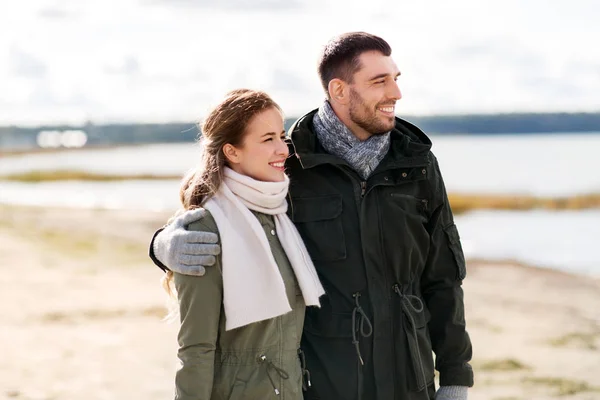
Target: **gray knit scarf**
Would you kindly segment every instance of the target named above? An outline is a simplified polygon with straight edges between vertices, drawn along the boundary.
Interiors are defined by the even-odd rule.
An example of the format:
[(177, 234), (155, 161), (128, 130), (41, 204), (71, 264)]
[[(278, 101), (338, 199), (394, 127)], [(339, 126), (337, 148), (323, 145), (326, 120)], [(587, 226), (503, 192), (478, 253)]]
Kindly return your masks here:
[(319, 141), (328, 152), (339, 157), (348, 163), (363, 179), (367, 179), (383, 159), (389, 149), (390, 141), (390, 132), (379, 135), (373, 135), (364, 141), (360, 141), (350, 130), (349, 128), (342, 123), (333, 110), (329, 102), (325, 101), (314, 116), (313, 121), (315, 132)]

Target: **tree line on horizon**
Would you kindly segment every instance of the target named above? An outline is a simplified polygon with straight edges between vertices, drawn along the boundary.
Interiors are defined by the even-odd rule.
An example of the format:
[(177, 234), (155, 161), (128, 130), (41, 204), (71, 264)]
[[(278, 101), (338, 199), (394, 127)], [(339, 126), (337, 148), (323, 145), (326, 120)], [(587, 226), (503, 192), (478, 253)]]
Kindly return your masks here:
[[(600, 112), (595, 113), (524, 113), (477, 115), (402, 116), (402, 118), (416, 125), (428, 134), (516, 134), (600, 132)], [(83, 126), (61, 125), (57, 126), (25, 127), (12, 126), (0, 127), (0, 148), (21, 148), (36, 147), (36, 137), (41, 130), (62, 130), (79, 129), (85, 131), (88, 137), (87, 145), (100, 145), (146, 143), (185, 142), (193, 141), (198, 137), (199, 129), (195, 123), (159, 123), (155, 124), (139, 123), (100, 124), (87, 123)], [(292, 125), (296, 118), (288, 118), (285, 122), (286, 130)]]

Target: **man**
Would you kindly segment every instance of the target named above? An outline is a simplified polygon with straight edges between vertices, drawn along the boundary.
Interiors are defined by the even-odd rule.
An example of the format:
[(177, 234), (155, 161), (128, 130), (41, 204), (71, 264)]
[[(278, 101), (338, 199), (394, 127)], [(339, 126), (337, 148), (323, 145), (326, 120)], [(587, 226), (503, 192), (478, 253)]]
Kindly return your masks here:
[[(466, 275), (464, 256), (436, 158), (430, 151), (431, 142), (423, 132), (412, 124), (395, 117), (395, 104), (402, 97), (396, 81), (400, 73), (391, 56), (390, 46), (381, 38), (360, 31), (337, 36), (326, 45), (319, 62), (319, 73), (327, 99), (321, 107), (300, 118), (290, 129), (290, 156), (285, 165), (290, 178), (289, 213), (305, 242), (326, 292), (320, 309), (307, 308), (302, 345), (312, 385), (305, 393), (305, 399), (337, 400), (362, 399), (467, 399), (467, 388), (473, 385), (473, 374), (469, 363), (472, 353), (471, 343), (465, 328), (462, 282)], [(164, 269), (163, 261), (173, 270), (186, 274), (201, 274), (204, 266), (210, 265), (218, 248), (207, 234), (186, 231), (184, 225), (201, 216), (202, 210), (183, 215), (154, 237), (150, 252), (154, 261)], [(435, 366), (440, 375), (440, 389), (435, 393), (433, 351), (436, 355)]]

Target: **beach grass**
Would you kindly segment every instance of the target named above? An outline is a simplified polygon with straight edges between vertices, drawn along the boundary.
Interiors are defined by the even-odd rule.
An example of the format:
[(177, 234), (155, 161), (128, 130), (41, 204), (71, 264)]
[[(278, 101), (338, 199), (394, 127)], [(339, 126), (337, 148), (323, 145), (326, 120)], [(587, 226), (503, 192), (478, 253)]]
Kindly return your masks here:
[(586, 382), (564, 378), (554, 377), (529, 377), (522, 380), (527, 384), (546, 386), (555, 390), (554, 394), (557, 396), (566, 396), (573, 395), (584, 392), (600, 392), (600, 387), (593, 386)]
[(585, 209), (600, 208), (600, 193), (596, 194), (586, 194), (569, 196), (547, 197), (542, 197), (525, 195), (477, 194), (466, 194), (450, 193), (448, 196), (453, 212), (456, 214), (478, 209), (499, 210), (531, 210), (535, 209), (556, 210), (578, 210)]
[(517, 360), (513, 359), (503, 359), (499, 360), (493, 360), (487, 361), (483, 363), (478, 368), (483, 371), (506, 371), (527, 370), (531, 369), (530, 367)]
[(578, 332), (570, 333), (566, 335), (555, 338), (549, 341), (549, 344), (555, 347), (575, 347), (587, 349), (592, 350), (598, 350), (599, 346), (595, 343), (600, 340), (600, 330), (593, 332)]
[(0, 180), (16, 182), (34, 183), (49, 182), (76, 180), (79, 181), (91, 181), (95, 182), (110, 181), (147, 180), (181, 179), (181, 175), (166, 175), (144, 174), (103, 174), (91, 172), (74, 170), (50, 170), (46, 171), (38, 170), (14, 174), (0, 175)]
[[(458, 214), (478, 209), (495, 210), (531, 210), (535, 209), (556, 210), (575, 210), (600, 208), (600, 193), (581, 194), (569, 196), (544, 197), (527, 195), (481, 194), (473, 193), (449, 193), (449, 200), (454, 213)], [(0, 175), (0, 181), (31, 183), (66, 181), (79, 181), (102, 182), (136, 180), (161, 180), (168, 179), (179, 180), (182, 176), (178, 175), (134, 174), (107, 174), (76, 170), (37, 170), (21, 173)]]

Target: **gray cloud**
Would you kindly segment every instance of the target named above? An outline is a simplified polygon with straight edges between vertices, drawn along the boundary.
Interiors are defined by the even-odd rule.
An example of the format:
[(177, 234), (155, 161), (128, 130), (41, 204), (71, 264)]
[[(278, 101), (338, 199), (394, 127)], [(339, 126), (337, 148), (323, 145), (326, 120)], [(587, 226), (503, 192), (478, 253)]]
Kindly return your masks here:
[(38, 16), (45, 19), (64, 19), (70, 17), (71, 15), (66, 9), (54, 7), (48, 7), (41, 10), (37, 13)]
[(302, 8), (302, 2), (298, 0), (211, 0), (145, 0), (144, 3), (150, 5), (159, 5), (177, 7), (207, 8), (219, 10), (256, 11), (284, 11)]
[(15, 47), (11, 47), (9, 55), (9, 66), (12, 73), (18, 76), (33, 78), (40, 78), (45, 76), (47, 71), (47, 66), (42, 60)]
[(514, 66), (532, 68), (543, 68), (545, 63), (543, 57), (537, 52), (535, 48), (530, 48), (521, 44), (512, 42), (503, 38), (495, 38), (482, 42), (476, 42), (457, 46), (450, 49), (446, 52), (446, 56), (453, 60), (460, 62), (486, 58), (494, 60), (494, 63), (499, 66)]
[(586, 75), (587, 76), (591, 75), (600, 76), (600, 63), (588, 63), (576, 62), (572, 61), (567, 64), (566, 69), (566, 73), (576, 76)]
[(115, 75), (121, 75), (134, 76), (140, 74), (140, 66), (138, 60), (132, 56), (128, 56), (123, 59), (121, 65), (115, 66), (110, 66), (108, 65), (104, 67), (104, 71), (108, 74)]
[(529, 91), (542, 95), (549, 96), (559, 95), (562, 96), (574, 96), (581, 92), (581, 89), (578, 84), (566, 81), (561, 78), (555, 78), (544, 76), (533, 76), (529, 75), (529, 76), (522, 77), (517, 80), (518, 85)]
[(88, 93), (83, 90), (75, 88), (67, 96), (61, 95), (60, 96), (50, 87), (43, 83), (36, 86), (32, 93), (28, 96), (27, 105), (42, 108), (46, 107), (71, 106), (90, 108), (99, 106), (99, 103), (92, 99)]
[(287, 70), (275, 68), (272, 73), (273, 79), (272, 86), (278, 90), (282, 90), (295, 91), (302, 92), (306, 90), (307, 84), (302, 77)]
[(462, 45), (458, 46), (452, 51), (452, 55), (457, 58), (472, 57), (489, 54), (492, 50), (492, 46), (485, 44), (480, 43), (478, 44), (474, 44)]

